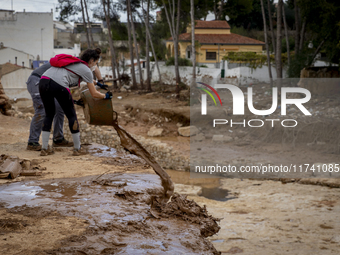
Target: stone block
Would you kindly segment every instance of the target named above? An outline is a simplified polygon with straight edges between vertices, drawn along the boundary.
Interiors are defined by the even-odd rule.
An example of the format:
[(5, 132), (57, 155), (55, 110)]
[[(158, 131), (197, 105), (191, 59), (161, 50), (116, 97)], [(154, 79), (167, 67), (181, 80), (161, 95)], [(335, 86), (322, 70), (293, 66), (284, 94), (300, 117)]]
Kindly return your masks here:
[(148, 136), (153, 137), (157, 137), (162, 136), (163, 130), (162, 128), (158, 128), (154, 126), (152, 127), (151, 127), (147, 134)]
[(198, 131), (197, 127), (193, 126), (187, 126), (185, 127), (179, 127), (178, 129), (178, 133), (182, 136), (187, 137), (191, 136), (196, 135), (199, 133), (199, 129)]

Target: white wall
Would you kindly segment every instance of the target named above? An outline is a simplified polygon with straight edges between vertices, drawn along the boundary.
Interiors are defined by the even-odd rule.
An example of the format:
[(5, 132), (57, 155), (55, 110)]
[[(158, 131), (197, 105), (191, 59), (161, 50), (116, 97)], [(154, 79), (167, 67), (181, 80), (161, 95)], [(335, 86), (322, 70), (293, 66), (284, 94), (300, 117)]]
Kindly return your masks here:
[[(225, 77), (226, 77), (223, 81), (220, 79), (221, 75), (221, 69), (213, 68), (196, 68), (196, 81), (200, 81), (206, 83), (213, 86), (217, 83), (224, 83), (228, 82), (237, 85), (246, 85), (252, 83), (260, 83), (258, 82), (269, 83), (270, 81), (267, 66), (263, 66), (256, 69), (252, 69), (248, 67), (238, 67), (230, 69), (225, 69)], [(167, 66), (163, 63), (159, 65), (162, 76), (162, 82), (169, 84), (176, 85), (175, 77), (175, 70), (174, 66)], [(193, 67), (179, 67), (179, 70), (182, 82), (188, 85), (191, 85)], [(151, 62), (150, 66), (151, 68), (151, 79), (153, 82), (159, 80), (158, 72), (154, 62)], [(99, 67), (100, 70), (103, 77), (106, 75), (112, 75), (111, 67), (106, 66), (104, 67)], [(275, 67), (272, 67), (273, 80), (276, 80), (276, 71)], [(143, 75), (144, 79), (146, 79), (146, 69), (142, 67)], [(138, 83), (139, 79), (138, 69), (136, 65), (136, 77)], [(283, 77), (286, 78), (286, 71), (284, 68), (283, 73)], [(130, 69), (128, 68), (125, 72), (130, 75)], [(227, 63), (225, 66), (227, 67)]]
[(60, 54), (66, 54), (74, 56), (79, 57), (81, 51), (80, 50), (80, 44), (74, 44), (74, 48), (72, 49), (62, 48), (58, 49), (54, 49), (53, 52), (53, 56)]
[(32, 62), (34, 58), (33, 55), (28, 54), (24, 52), (22, 52), (9, 48), (3, 48), (1, 49), (0, 50), (0, 64), (4, 64), (8, 62), (15, 64), (15, 57), (17, 57), (17, 65), (18, 65), (22, 66), (22, 62), (24, 62), (24, 66), (30, 68), (31, 68), (30, 63), (30, 59)]
[[(317, 60), (314, 62), (314, 67), (326, 67), (330, 66), (330, 63), (325, 61)], [(332, 62), (331, 66), (338, 66), (337, 64), (333, 64)]]
[[(208, 82), (214, 78), (220, 77), (221, 70), (220, 69), (212, 68), (196, 68), (197, 72), (196, 71), (196, 76), (197, 80), (203, 80), (203, 82)], [(169, 84), (177, 85), (176, 84), (175, 77), (175, 67), (173, 66), (165, 66), (164, 64), (159, 66), (160, 67), (160, 71), (162, 75), (162, 82)], [(189, 85), (191, 84), (193, 68), (189, 66), (187, 67), (179, 67), (179, 72), (181, 77), (181, 81), (186, 84)], [(151, 63), (152, 77), (152, 81), (158, 81), (159, 79), (158, 71), (156, 66), (154, 66), (154, 63)], [(144, 76), (142, 77), (146, 77), (146, 69), (144, 69)], [(198, 72), (199, 69), (199, 74)]]
[(27, 87), (26, 82), (28, 78), (33, 70), (31, 69), (26, 68), (22, 68), (10, 73), (6, 74), (1, 77), (1, 82), (3, 86), (5, 92), (8, 97), (13, 99), (14, 98), (26, 98), (31, 99), (31, 97), (28, 91), (27, 92)]
[[(235, 77), (235, 75), (238, 79), (238, 83), (239, 85), (243, 85), (251, 83), (256, 83), (260, 82), (269, 83), (270, 81), (268, 69), (268, 66), (264, 65), (255, 69), (243, 66), (230, 69), (227, 68), (227, 62), (225, 65), (226, 68), (225, 73), (225, 77)], [(277, 80), (277, 75), (276, 70), (274, 66), (272, 66), (271, 68), (273, 79), (273, 80)], [(287, 77), (286, 69), (283, 69), (283, 78)]]
[(5, 47), (7, 46), (18, 50), (26, 52), (33, 55), (36, 61), (37, 55), (39, 55), (41, 60), (49, 60), (53, 55), (53, 12), (47, 13), (19, 12), (14, 13), (14, 19), (10, 20), (0, 20), (0, 42), (3, 42)]
[[(227, 62), (226, 64), (225, 77), (228, 78), (235, 78), (232, 84), (243, 85), (260, 82), (269, 83), (270, 81), (267, 66), (263, 66), (256, 69), (252, 69), (248, 67), (238, 67), (230, 69), (227, 69)], [(221, 73), (221, 69), (213, 68), (199, 68), (200, 73), (196, 73), (196, 80), (208, 83), (212, 86), (219, 82), (223, 83), (227, 80), (230, 82), (230, 80), (226, 79), (224, 82), (220, 81)], [(175, 85), (175, 70), (174, 66), (170, 66), (160, 65), (160, 71), (162, 75), (163, 82)], [(188, 85), (192, 84), (191, 83), (192, 75), (192, 67), (180, 67), (179, 70), (182, 82)], [(156, 81), (159, 79), (158, 72), (156, 67), (154, 67), (152, 73), (152, 81)], [(276, 72), (275, 67), (272, 67), (272, 71), (273, 79), (276, 80)], [(283, 70), (283, 77), (286, 78), (286, 70)], [(146, 76), (146, 70), (144, 70), (145, 74)], [(198, 71), (198, 67), (196, 70)]]

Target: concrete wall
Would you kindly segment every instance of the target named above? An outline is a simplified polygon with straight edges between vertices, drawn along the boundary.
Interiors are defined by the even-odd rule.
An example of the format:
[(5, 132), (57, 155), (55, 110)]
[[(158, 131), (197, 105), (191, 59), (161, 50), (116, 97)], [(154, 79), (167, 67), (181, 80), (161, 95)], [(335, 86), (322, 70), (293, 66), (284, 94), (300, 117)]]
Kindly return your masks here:
[[(251, 83), (256, 83), (260, 82), (269, 83), (270, 81), (268, 69), (268, 66), (264, 65), (255, 69), (243, 66), (230, 69), (228, 69), (228, 64), (226, 60), (225, 67), (226, 65), (225, 73), (225, 77), (237, 77), (238, 79), (238, 83), (239, 85), (243, 85)], [(274, 81), (277, 77), (276, 69), (272, 65), (271, 69)], [(286, 70), (287, 69), (283, 69), (283, 78), (287, 78)]]
[(4, 45), (12, 48), (26, 52), (33, 55), (36, 60), (38, 54), (40, 56), (40, 60), (45, 60), (50, 59), (53, 55), (53, 13), (18, 12), (14, 14), (15, 19), (0, 20), (0, 42), (4, 42)]
[[(268, 67), (264, 66), (254, 69), (247, 67), (238, 67), (230, 69), (227, 68), (228, 65), (226, 61), (225, 67), (226, 65), (225, 76), (227, 78), (232, 78), (236, 80), (232, 84), (243, 85), (260, 82), (269, 83), (270, 81), (268, 71)], [(215, 84), (220, 80), (221, 74), (221, 69), (215, 68), (197, 68), (196, 80), (204, 82), (209, 84), (213, 86)], [(169, 66), (161, 65), (160, 70), (162, 77), (163, 82), (175, 85), (175, 70), (174, 66)], [(192, 77), (192, 67), (181, 67), (179, 68), (181, 79), (185, 84), (190, 85)], [(159, 77), (158, 72), (156, 66), (152, 70), (152, 81), (158, 81)], [(276, 72), (275, 67), (272, 67), (272, 72), (274, 81), (276, 78)], [(285, 68), (283, 71), (283, 78), (287, 77)], [(146, 70), (142, 70), (144, 71), (144, 77), (146, 77)], [(152, 62), (151, 67), (155, 64)]]
[(15, 64), (15, 57), (17, 57), (17, 65), (18, 65), (22, 66), (22, 62), (24, 62), (24, 66), (30, 68), (31, 68), (31, 65), (30, 65), (34, 59), (34, 56), (26, 53), (25, 52), (21, 52), (14, 49), (8, 48), (2, 48), (4, 49), (0, 49), (0, 64), (4, 64), (8, 62)]
[(15, 98), (26, 98), (31, 99), (31, 97), (28, 91), (27, 92), (27, 87), (26, 82), (28, 78), (33, 70), (27, 68), (23, 68), (7, 74), (6, 74), (1, 77), (1, 82), (7, 96), (12, 99)]
[[(212, 68), (197, 68), (197, 72), (200, 71), (197, 74), (197, 80), (204, 80), (204, 82), (210, 82), (207, 80), (211, 80), (215, 78), (220, 77), (221, 70), (220, 69)], [(162, 76), (162, 80), (164, 83), (176, 85), (175, 78), (175, 68), (174, 66), (170, 66), (160, 65), (160, 71)], [(180, 67), (179, 70), (182, 82), (188, 85), (192, 84), (191, 83), (192, 77), (192, 67)], [(152, 81), (158, 81), (159, 77), (157, 69), (154, 63), (151, 63), (152, 77)], [(146, 71), (147, 70), (143, 69), (144, 73), (144, 77), (146, 77)]]
[(61, 46), (64, 48), (74, 47), (73, 46), (74, 44), (76, 39), (76, 35), (70, 32), (58, 32), (58, 29), (55, 28), (54, 31), (54, 46)]

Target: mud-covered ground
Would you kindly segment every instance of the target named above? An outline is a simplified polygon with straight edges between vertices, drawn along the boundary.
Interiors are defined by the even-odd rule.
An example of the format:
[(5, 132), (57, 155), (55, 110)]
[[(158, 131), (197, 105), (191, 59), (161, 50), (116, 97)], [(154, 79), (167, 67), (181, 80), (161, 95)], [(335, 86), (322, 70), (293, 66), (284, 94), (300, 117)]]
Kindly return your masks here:
[(89, 154), (79, 157), (71, 156), (72, 148), (57, 149), (55, 155), (40, 157), (38, 152), (25, 150), (29, 121), (1, 115), (0, 138), (0, 153), (7, 154), (29, 160), (40, 168), (43, 176), (27, 177), (19, 177), (14, 180), (0, 179), (0, 212), (0, 248), (6, 254), (158, 254), (217, 254), (216, 250), (206, 238), (219, 230), (216, 219), (210, 216), (204, 208), (180, 195), (175, 195), (168, 204), (158, 198), (163, 192), (160, 179), (146, 163), (134, 156), (127, 154), (119, 154), (113, 149), (95, 144), (88, 147)]
[[(340, 246), (340, 221), (338, 216), (340, 212), (340, 183), (334, 179), (308, 179), (285, 184), (277, 181), (266, 180), (216, 179), (190, 178), (189, 173), (168, 170), (175, 184), (175, 191), (181, 194), (189, 194), (188, 199), (193, 200), (200, 205), (201, 209), (188, 202), (183, 203), (175, 199), (175, 210), (173, 204), (163, 205), (153, 198), (161, 188), (159, 179), (150, 167), (136, 157), (128, 155), (119, 155), (112, 149), (94, 144), (90, 148), (91, 154), (73, 158), (71, 148), (59, 149), (54, 156), (40, 157), (39, 153), (25, 150), (28, 136), (29, 120), (0, 116), (0, 154), (4, 153), (33, 160), (43, 169), (40, 177), (18, 177), (12, 187), (7, 184), (8, 180), (0, 180), (0, 200), (4, 199), (0, 212), (0, 248), (8, 254), (117, 254), (164, 254), (212, 254), (216, 252), (206, 240), (210, 240), (216, 250), (225, 254), (339, 254)], [(145, 136), (150, 127), (154, 125), (164, 128), (164, 136), (156, 139), (160, 139), (176, 149), (188, 154), (190, 150), (189, 139), (177, 135), (177, 123), (188, 125), (188, 107), (186, 102), (177, 100), (170, 96), (156, 94), (142, 95), (119, 93), (124, 98), (116, 101), (116, 109), (122, 116), (120, 123), (130, 132)], [(235, 131), (232, 135), (234, 141), (228, 144), (230, 160), (240, 161), (246, 154), (248, 159), (256, 161), (275, 160), (290, 162), (296, 153), (290, 149), (269, 145), (260, 150), (253, 150), (251, 137)], [(211, 216), (222, 219), (219, 224), (221, 228), (217, 234), (207, 238), (206, 224), (197, 224), (197, 216), (191, 215), (187, 208), (196, 208), (197, 215), (205, 216), (204, 204)], [(324, 154), (318, 149), (307, 149), (299, 154), (308, 160), (312, 160), (314, 154), (323, 158), (332, 157), (334, 163), (339, 161), (335, 154)], [(31, 210), (33, 198), (33, 205), (41, 204), (37, 210)], [(164, 111), (159, 110), (159, 104), (164, 105)], [(314, 141), (320, 147), (326, 145)], [(215, 226), (210, 227), (216, 231)]]
[(212, 245), (205, 237), (215, 233), (219, 228), (214, 219), (208, 217), (206, 212), (193, 202), (189, 202), (183, 196), (175, 195), (184, 204), (191, 203), (187, 208), (193, 214), (187, 214), (176, 207), (179, 202), (174, 200), (165, 205), (177, 208), (173, 210), (165, 210), (162, 204), (154, 208), (150, 205), (154, 197), (162, 194), (162, 187), (156, 174), (109, 174), (101, 176), (23, 182), (1, 186), (1, 207), (0, 231), (1, 235), (0, 246), (3, 254), (161, 254), (208, 254), (217, 253)]

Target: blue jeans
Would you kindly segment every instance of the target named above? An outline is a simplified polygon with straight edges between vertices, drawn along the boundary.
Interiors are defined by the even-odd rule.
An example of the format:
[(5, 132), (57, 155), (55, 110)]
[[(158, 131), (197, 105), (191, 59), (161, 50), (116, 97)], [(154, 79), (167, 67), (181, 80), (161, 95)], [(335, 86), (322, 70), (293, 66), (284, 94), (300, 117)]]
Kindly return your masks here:
[[(35, 112), (31, 122), (30, 129), (30, 133), (29, 137), (28, 142), (37, 143), (39, 142), (40, 135), (42, 130), (43, 123), (45, 116), (45, 110), (39, 91), (39, 82), (40, 78), (35, 76), (31, 75), (27, 82), (27, 88), (31, 96), (33, 101), (33, 105)], [(63, 133), (64, 113), (56, 99), (55, 102), (55, 113), (54, 117), (53, 140), (55, 141), (64, 139)]]

